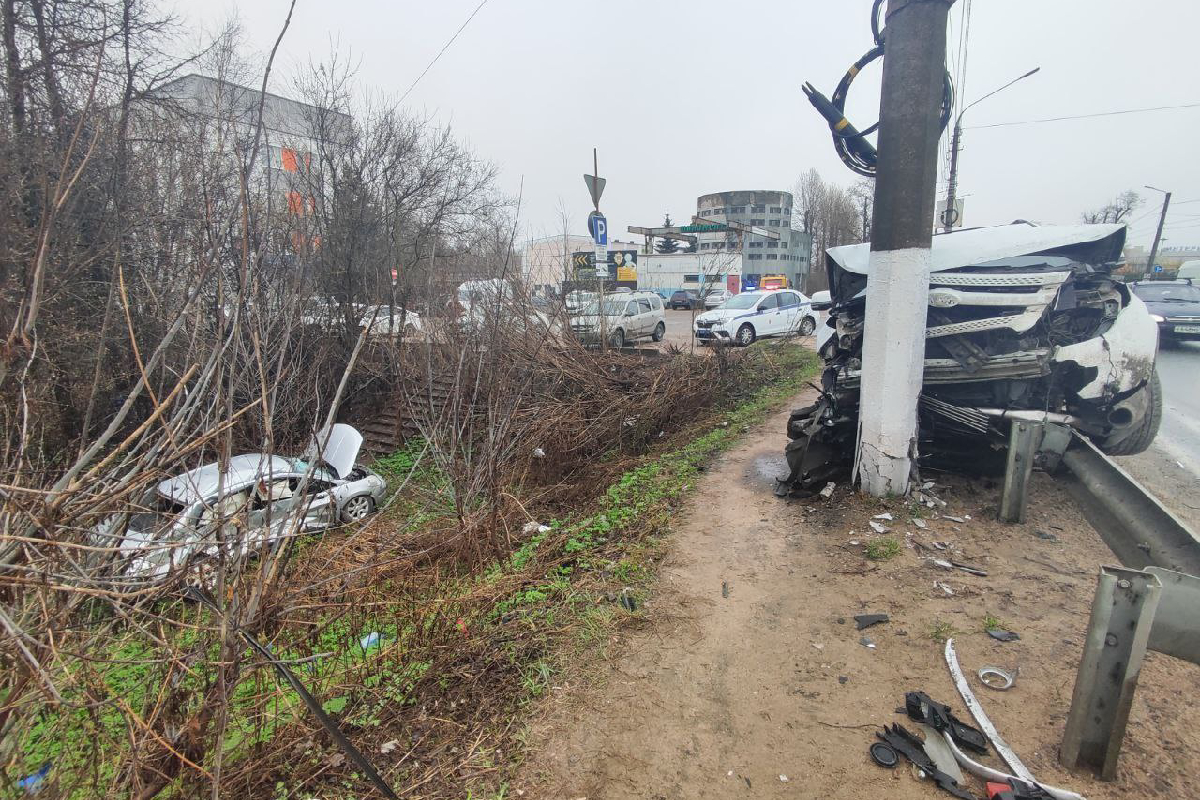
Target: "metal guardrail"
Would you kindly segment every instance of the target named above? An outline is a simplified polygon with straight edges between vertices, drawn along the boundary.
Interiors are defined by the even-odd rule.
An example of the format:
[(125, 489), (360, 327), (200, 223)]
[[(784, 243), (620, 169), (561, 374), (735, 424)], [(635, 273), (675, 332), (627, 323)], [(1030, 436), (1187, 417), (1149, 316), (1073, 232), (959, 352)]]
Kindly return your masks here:
[(1060, 762), (1070, 769), (1087, 768), (1105, 780), (1115, 779), (1119, 754), (1145, 651), (1152, 650), (1200, 664), (1200, 539), (1154, 496), (1089, 441), (1076, 433), (1061, 462), (1072, 474), (1066, 485), (1084, 514), (1125, 567), (1101, 567), (1060, 752)]
[(1200, 542), (1195, 533), (1146, 489), (1087, 439), (1076, 433), (1069, 448), (1062, 457), (1062, 463), (1074, 476), (1067, 481), (1067, 487), (1080, 506), (1085, 516), (1124, 566), (1138, 570), (1152, 566), (1200, 576)]

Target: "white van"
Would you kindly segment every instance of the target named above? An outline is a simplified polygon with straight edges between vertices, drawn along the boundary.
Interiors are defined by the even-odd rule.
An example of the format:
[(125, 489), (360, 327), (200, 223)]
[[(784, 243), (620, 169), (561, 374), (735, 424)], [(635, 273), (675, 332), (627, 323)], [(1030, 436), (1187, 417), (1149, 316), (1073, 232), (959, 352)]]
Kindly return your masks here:
[(647, 337), (658, 343), (665, 335), (665, 318), (662, 298), (654, 292), (634, 292), (604, 295), (602, 303), (599, 296), (584, 307), (580, 315), (571, 319), (572, 330), (580, 340), (587, 342), (605, 341), (612, 347), (621, 347)]
[(1193, 280), (1200, 279), (1200, 260), (1190, 260), (1182, 263), (1178, 270), (1176, 277), (1178, 279), (1191, 279)]

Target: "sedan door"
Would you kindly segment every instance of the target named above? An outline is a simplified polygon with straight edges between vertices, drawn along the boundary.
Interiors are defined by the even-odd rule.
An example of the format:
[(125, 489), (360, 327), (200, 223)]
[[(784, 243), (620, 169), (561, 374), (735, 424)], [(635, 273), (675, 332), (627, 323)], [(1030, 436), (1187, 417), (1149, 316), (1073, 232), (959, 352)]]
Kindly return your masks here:
[(779, 321), (779, 333), (783, 335), (793, 335), (797, 333), (803, 316), (803, 311), (799, 295), (792, 291), (781, 291), (777, 293), (779, 299), (780, 309), (778, 317)]
[(778, 293), (770, 293), (761, 300), (756, 309), (757, 313), (753, 318), (752, 323), (759, 337), (775, 335), (781, 332), (780, 321), (779, 297)]

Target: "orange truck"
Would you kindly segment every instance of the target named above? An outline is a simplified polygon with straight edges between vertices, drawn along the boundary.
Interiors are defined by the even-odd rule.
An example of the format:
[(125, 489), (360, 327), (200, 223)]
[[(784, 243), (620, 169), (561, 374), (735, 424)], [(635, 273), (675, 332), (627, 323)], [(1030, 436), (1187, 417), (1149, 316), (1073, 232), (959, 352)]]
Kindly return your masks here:
[(788, 281), (786, 275), (765, 275), (760, 282), (760, 289), (766, 290), (771, 289), (782, 289), (788, 287)]

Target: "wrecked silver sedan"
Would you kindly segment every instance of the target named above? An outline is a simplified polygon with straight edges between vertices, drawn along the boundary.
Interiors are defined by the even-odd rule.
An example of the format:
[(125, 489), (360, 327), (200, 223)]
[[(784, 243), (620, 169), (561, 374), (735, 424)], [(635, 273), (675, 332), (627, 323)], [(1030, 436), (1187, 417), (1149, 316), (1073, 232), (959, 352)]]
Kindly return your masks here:
[[(1161, 390), (1154, 366), (1159, 332), (1144, 303), (1111, 273), (1120, 260), (1126, 229), (1120, 225), (1039, 226), (1024, 223), (966, 230), (933, 237), (923, 388), (919, 405), (918, 454), (922, 465), (953, 463), (985, 468), (989, 453), (1002, 457), (1009, 419), (1045, 420), (1073, 426), (1111, 455), (1143, 452), (1156, 436), (1161, 416)], [(819, 402), (792, 413), (787, 426), (789, 476), (780, 482), (778, 494), (808, 494), (851, 469), (857, 448), (859, 390), (870, 244), (832, 248), (825, 254), (832, 298), (827, 335), (819, 351), (825, 363)]]

